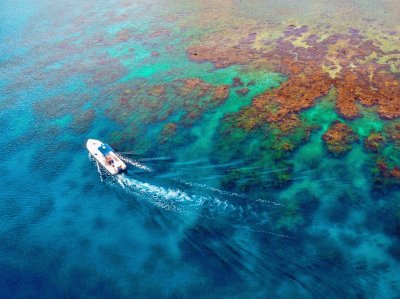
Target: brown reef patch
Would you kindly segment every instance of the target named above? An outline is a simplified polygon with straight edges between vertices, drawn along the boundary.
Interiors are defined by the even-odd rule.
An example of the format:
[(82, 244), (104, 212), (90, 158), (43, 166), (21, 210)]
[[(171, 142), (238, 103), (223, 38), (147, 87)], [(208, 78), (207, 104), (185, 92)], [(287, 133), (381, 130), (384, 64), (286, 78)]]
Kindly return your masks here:
[(79, 115), (80, 110), (83, 106), (90, 98), (89, 96), (83, 95), (70, 94), (70, 95), (51, 97), (34, 103), (33, 107), (35, 112), (37, 116), (41, 118), (54, 119), (63, 117), (69, 115)]
[(400, 168), (395, 166), (391, 171), (390, 173), (392, 177), (397, 178), (395, 179), (400, 180)]
[(337, 110), (344, 118), (353, 119), (360, 116), (356, 101), (366, 106), (378, 106), (377, 112), (381, 118), (388, 119), (392, 119), (400, 116), (400, 91), (397, 80), (390, 74), (382, 70), (375, 66), (375, 70), (370, 70), (359, 67), (356, 71), (347, 69), (342, 72), (335, 81), (335, 85), (338, 91), (337, 102)]
[(253, 99), (253, 105), (261, 115), (265, 117), (264, 121), (269, 122), (284, 121), (287, 115), (300, 112), (301, 110), (312, 107), (316, 99), (327, 94), (331, 87), (331, 82), (326, 74), (321, 71), (315, 72), (311, 72), (304, 73), (289, 79), (277, 89), (265, 93)]
[(352, 129), (347, 125), (338, 121), (334, 121), (331, 125), (327, 132), (323, 135), (323, 139), (327, 147), (328, 151), (335, 155), (340, 155), (350, 150), (352, 143), (358, 139)]
[(377, 159), (375, 168), (373, 171), (374, 177), (373, 182), (374, 180), (374, 188), (377, 189), (384, 190), (385, 187), (389, 185), (399, 185), (400, 183), (400, 169), (398, 166), (390, 167), (387, 162), (384, 158), (381, 157)]
[(94, 109), (90, 109), (88, 110), (83, 112), (77, 115), (74, 115), (73, 121), (70, 125), (70, 127), (75, 133), (80, 134), (84, 133), (91, 127), (94, 120), (96, 114)]
[(236, 89), (236, 93), (239, 95), (243, 95), (242, 96), (247, 94), (249, 92), (249, 88), (245, 87), (237, 90)]
[(256, 43), (257, 33), (245, 34), (243, 38), (231, 38), (231, 44), (219, 43), (216, 38), (222, 39), (219, 35), (201, 44), (192, 46), (187, 49), (189, 59), (199, 62), (206, 61), (212, 62), (216, 68), (226, 67), (235, 64), (248, 64), (258, 68), (262, 68), (277, 71), (288, 76), (288, 81), (274, 92), (268, 91), (254, 99), (253, 105), (257, 107), (257, 112), (268, 122), (283, 120), (288, 113), (296, 113), (312, 106), (317, 98), (328, 93), (331, 87), (336, 87), (337, 91), (336, 107), (339, 114), (346, 119), (353, 119), (360, 116), (357, 102), (367, 106), (377, 106), (377, 111), (381, 118), (392, 119), (400, 116), (400, 85), (398, 79), (390, 72), (390, 65), (378, 63), (378, 58), (399, 55), (399, 51), (383, 52), (378, 43), (362, 35), (356, 29), (344, 34), (333, 34), (323, 38), (311, 33), (307, 26), (296, 27), (288, 26), (282, 36), (274, 40), (264, 41), (263, 47)]
[(180, 95), (184, 97), (194, 92), (196, 92), (198, 96), (201, 96), (207, 93), (210, 89), (210, 85), (200, 79), (196, 78), (191, 78), (187, 79), (183, 79), (183, 86), (179, 87), (178, 91), (179, 95)]
[(150, 88), (148, 92), (149, 95), (155, 96), (159, 96), (164, 95), (166, 91), (166, 87), (164, 85), (160, 84), (161, 85), (155, 85)]
[[(146, 137), (148, 125), (152, 126), (152, 138), (155, 138), (164, 144), (174, 140), (179, 140), (184, 143), (185, 139), (175, 133), (178, 127), (183, 128), (190, 126), (200, 118), (204, 112), (214, 108), (223, 103), (229, 96), (229, 85), (221, 85), (215, 86), (197, 78), (187, 78), (185, 79), (179, 79), (163, 84), (150, 85), (146, 80), (140, 82), (136, 80), (120, 89), (120, 96), (116, 98), (114, 103), (106, 110), (106, 114), (124, 128), (123, 133), (114, 136), (113, 142), (119, 145), (125, 142), (130, 142), (134, 144), (136, 140), (141, 140), (145, 144), (150, 137)], [(147, 144), (148, 148), (156, 144)]]
[(238, 77), (234, 77), (232, 81), (233, 81), (232, 86), (234, 87), (243, 86), (244, 84), (240, 78)]
[(400, 146), (400, 124), (395, 124), (387, 129), (390, 140), (396, 144), (398, 146)]
[(173, 123), (168, 123), (166, 124), (165, 124), (161, 132), (160, 138), (160, 142), (164, 143), (170, 138), (176, 134), (177, 128), (177, 124)]
[[(396, 63), (393, 58), (400, 56), (400, 51), (389, 47), (373, 36), (368, 37), (353, 29), (340, 34), (303, 26), (289, 26), (278, 34), (263, 31), (262, 27), (235, 29), (221, 33), (211, 34), (199, 44), (190, 46), (187, 50), (188, 59), (197, 62), (211, 61), (217, 69), (237, 64), (246, 65), (247, 70), (275, 71), (286, 76), (287, 80), (278, 87), (264, 92), (254, 97), (251, 104), (225, 118), (220, 130), (221, 142), (216, 148), (215, 159), (219, 162), (250, 156), (255, 160), (260, 159), (261, 163), (254, 162), (257, 167), (263, 167), (263, 163), (269, 164), (273, 162), (277, 167), (282, 168), (291, 152), (309, 139), (311, 132), (320, 129), (320, 125), (301, 112), (314, 106), (319, 98), (332, 94), (327, 101), (334, 101), (334, 107), (339, 116), (347, 120), (352, 120), (362, 116), (361, 106), (373, 107), (381, 119), (393, 119), (400, 116), (400, 87), (398, 75), (392, 72)], [(335, 156), (339, 156), (351, 150), (354, 142), (358, 141), (359, 137), (349, 126), (342, 122), (335, 121), (323, 136), (327, 150)], [(386, 135), (391, 136), (389, 140), (400, 140), (400, 132), (393, 127), (390, 132), (379, 136), (373, 133), (364, 140), (365, 148), (374, 153), (379, 153), (386, 144)], [(237, 172), (233, 175), (229, 175), (224, 179), (228, 185), (234, 180), (245, 180), (238, 185), (253, 186), (259, 178), (249, 173)], [(255, 134), (260, 137), (260, 143), (244, 149), (236, 146)], [(290, 179), (291, 167), (282, 176), (286, 182)], [(231, 86), (242, 86), (240, 78), (235, 78)], [(386, 172), (393, 178), (393, 167)], [(256, 151), (270, 153), (262, 155)]]
[(368, 151), (376, 153), (380, 151), (383, 147), (385, 143), (385, 139), (383, 135), (380, 133), (372, 131), (369, 135), (369, 136), (364, 139), (364, 146)]
[(216, 47), (210, 48), (207, 46), (193, 46), (186, 49), (190, 60), (200, 62), (204, 62), (208, 61), (213, 63), (216, 68), (222, 68), (230, 66), (234, 64), (245, 64), (250, 62), (252, 57), (249, 57), (249, 53), (246, 49), (231, 47), (233, 48), (222, 48)]
[(227, 85), (223, 85), (216, 87), (214, 90), (213, 100), (218, 102), (222, 102), (226, 100), (229, 96), (229, 86)]

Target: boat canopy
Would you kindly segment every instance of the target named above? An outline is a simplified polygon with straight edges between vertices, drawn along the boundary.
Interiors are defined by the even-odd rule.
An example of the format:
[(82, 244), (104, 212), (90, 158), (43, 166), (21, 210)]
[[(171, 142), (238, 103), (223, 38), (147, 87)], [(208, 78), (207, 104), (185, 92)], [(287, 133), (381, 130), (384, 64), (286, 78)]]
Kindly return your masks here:
[(113, 149), (107, 144), (102, 144), (99, 148), (98, 146), (98, 150), (104, 155), (107, 155), (108, 153), (113, 151)]

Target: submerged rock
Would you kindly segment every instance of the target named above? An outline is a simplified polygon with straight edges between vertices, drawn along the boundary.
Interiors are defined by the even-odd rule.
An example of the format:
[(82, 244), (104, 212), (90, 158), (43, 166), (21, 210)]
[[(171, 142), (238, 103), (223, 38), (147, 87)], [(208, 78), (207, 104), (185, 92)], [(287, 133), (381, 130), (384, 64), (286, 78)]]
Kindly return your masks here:
[(166, 142), (170, 137), (174, 136), (177, 130), (177, 125), (174, 123), (168, 123), (166, 124), (165, 124), (162, 130), (160, 138), (160, 142)]
[(240, 78), (238, 77), (234, 77), (233, 80), (232, 86), (234, 87), (243, 86), (244, 84)]
[[(175, 134), (178, 127), (181, 128), (189, 128), (202, 117), (203, 114), (223, 104), (228, 97), (230, 92), (229, 85), (212, 85), (198, 78), (187, 78), (183, 79), (178, 79), (167, 83), (151, 85), (147, 80), (141, 81), (136, 80), (127, 84), (121, 88), (120, 94), (110, 106), (106, 112), (108, 116), (119, 124), (124, 128), (121, 132), (121, 136), (114, 135), (113, 142), (118, 145), (123, 141), (126, 143), (132, 143), (141, 144), (140, 150), (147, 150), (158, 145), (150, 141), (158, 140), (165, 147), (169, 147), (173, 148), (182, 143), (188, 138), (181, 129), (180, 134)], [(123, 90), (128, 90), (133, 91), (127, 93)], [(151, 126), (151, 130), (148, 130), (148, 126)]]
[(350, 127), (347, 125), (338, 121), (335, 121), (323, 136), (323, 139), (327, 147), (328, 151), (335, 155), (340, 155), (344, 153), (349, 151), (352, 147), (352, 143), (358, 140), (358, 138)]
[(236, 92), (238, 95), (245, 95), (249, 92), (249, 88), (245, 87), (245, 88), (238, 89)]
[(373, 186), (375, 190), (384, 191), (390, 186), (400, 185), (400, 167), (391, 165), (385, 159), (385, 158), (380, 156), (376, 161), (375, 166), (372, 171), (373, 179)]
[(380, 151), (383, 147), (385, 142), (385, 140), (384, 136), (380, 133), (374, 131), (370, 133), (370, 134), (364, 141), (364, 146), (368, 151), (376, 153)]
[(86, 132), (92, 125), (95, 119), (96, 115), (95, 111), (94, 109), (90, 109), (86, 111), (75, 116), (74, 117), (72, 123), (70, 124), (70, 128), (76, 133), (81, 134)]
[(394, 126), (388, 127), (388, 134), (390, 139), (395, 145), (400, 146), (400, 124), (395, 124)]

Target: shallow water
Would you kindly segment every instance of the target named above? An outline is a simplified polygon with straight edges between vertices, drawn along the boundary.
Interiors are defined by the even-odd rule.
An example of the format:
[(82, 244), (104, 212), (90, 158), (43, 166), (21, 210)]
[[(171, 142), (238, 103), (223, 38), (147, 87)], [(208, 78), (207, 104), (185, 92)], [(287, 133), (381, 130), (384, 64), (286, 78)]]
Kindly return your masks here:
[[(393, 87), (399, 77), (399, 34), (399, 8), (396, 1), (194, 1), (64, 1), (53, 3), (42, 1), (4, 1), (0, 5), (1, 26), (0, 31), (0, 144), (3, 153), (0, 203), (0, 295), (6, 298), (47, 297), (146, 298), (395, 298), (400, 292), (399, 266), (400, 258), (400, 188), (394, 175), (379, 172), (376, 165), (382, 158), (391, 170), (400, 165), (399, 144), (389, 136), (399, 119), (380, 119), (376, 107), (359, 106), (362, 116), (352, 120), (346, 119), (335, 106), (336, 94), (334, 88), (317, 99), (312, 106), (290, 115), (297, 125), (289, 130), (272, 122), (260, 125), (258, 117), (245, 113), (255, 97), (289, 82), (290, 77), (256, 51), (275, 43), (288, 28), (317, 30), (320, 38), (355, 30), (378, 39), (381, 47), (391, 53), (377, 58), (394, 76)], [(102, 139), (115, 148), (128, 164), (128, 173), (111, 178), (88, 155), (84, 145), (88, 138)], [(346, 123), (358, 136), (340, 156), (328, 152), (323, 136), (336, 120)], [(198, 44), (214, 46), (217, 60), (193, 61), (188, 49)], [(226, 46), (238, 42), (238, 46), (253, 42), (248, 61), (237, 62), (244, 56), (225, 58)], [(383, 133), (388, 140), (377, 153), (367, 151), (364, 141), (374, 131)], [(331, 69), (333, 76), (342, 70), (329, 51), (328, 59), (338, 69)]]

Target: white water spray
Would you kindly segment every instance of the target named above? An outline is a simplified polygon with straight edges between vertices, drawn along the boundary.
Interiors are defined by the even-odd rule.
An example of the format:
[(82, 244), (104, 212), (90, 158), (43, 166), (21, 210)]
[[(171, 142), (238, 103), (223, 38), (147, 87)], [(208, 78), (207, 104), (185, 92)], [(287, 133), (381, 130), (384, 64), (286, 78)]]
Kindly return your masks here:
[[(202, 184), (188, 182), (180, 180), (175, 181), (188, 186), (187, 190), (181, 188), (177, 186), (171, 187), (162, 186), (158, 183), (146, 182), (141, 181), (140, 178), (133, 177), (123, 174), (112, 176), (102, 172), (100, 165), (96, 163), (97, 169), (100, 175), (101, 181), (114, 187), (123, 189), (127, 193), (132, 195), (140, 199), (144, 199), (156, 206), (166, 210), (176, 211), (185, 214), (192, 214), (201, 215), (204, 217), (213, 218), (221, 216), (225, 216), (230, 217), (236, 221), (254, 222), (260, 224), (261, 219), (265, 219), (264, 215), (260, 215), (259, 211), (255, 210), (253, 204), (257, 202), (277, 206), (281, 204), (272, 201), (259, 199), (252, 201), (245, 196), (247, 195), (222, 190)], [(138, 163), (141, 169), (149, 171), (151, 169), (144, 165)], [(171, 182), (166, 181), (165, 184), (171, 185)], [(135, 166), (136, 162), (129, 159)], [(92, 157), (91, 161), (96, 161)]]
[(103, 172), (98, 161), (89, 153), (88, 156), (90, 161), (91, 161), (96, 164), (96, 168), (99, 175), (100, 181), (103, 182), (104, 182), (103, 177)]
[(98, 161), (96, 161), (96, 163), (97, 171), (98, 171), (101, 182), (103, 182), (103, 176), (101, 171), (100, 166)]
[(138, 162), (128, 158), (122, 156), (118, 154), (117, 155), (118, 157), (126, 163), (130, 164), (131, 165), (147, 172), (152, 172), (154, 171), (150, 168)]

